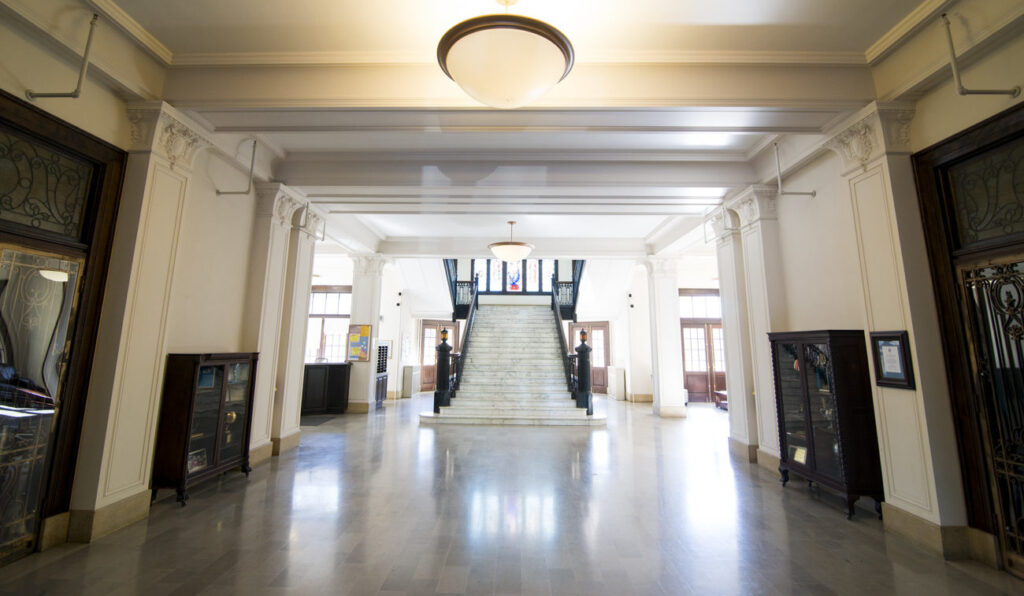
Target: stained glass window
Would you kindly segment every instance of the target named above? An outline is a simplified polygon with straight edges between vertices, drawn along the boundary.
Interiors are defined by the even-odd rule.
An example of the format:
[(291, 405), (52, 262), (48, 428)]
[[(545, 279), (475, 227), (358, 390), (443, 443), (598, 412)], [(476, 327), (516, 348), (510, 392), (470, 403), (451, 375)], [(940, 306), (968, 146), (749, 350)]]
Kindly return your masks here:
[(488, 260), (490, 267), (490, 271), (491, 271), (488, 291), (495, 292), (501, 292), (502, 290), (503, 275), (502, 268), (502, 261), (495, 259)]
[(527, 266), (526, 289), (527, 292), (535, 292), (539, 291), (539, 261), (532, 259), (527, 261)]
[(522, 292), (522, 261), (515, 261), (506, 263), (506, 290), (510, 292)]
[(477, 291), (479, 292), (486, 291), (487, 271), (488, 260), (484, 259), (475, 259), (473, 262), (473, 271), (477, 284)]
[(552, 276), (555, 275), (555, 259), (546, 259), (542, 261), (541, 271), (542, 291), (546, 293), (551, 292), (551, 288)]

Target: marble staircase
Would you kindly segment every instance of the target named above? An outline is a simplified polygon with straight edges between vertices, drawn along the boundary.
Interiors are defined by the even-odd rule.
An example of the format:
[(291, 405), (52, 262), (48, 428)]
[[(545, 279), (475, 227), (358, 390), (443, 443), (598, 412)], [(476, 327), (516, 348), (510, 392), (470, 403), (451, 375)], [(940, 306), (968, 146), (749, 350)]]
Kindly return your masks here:
[(545, 306), (527, 306), (483, 305), (478, 307), (472, 330), (460, 387), (450, 406), (442, 407), (440, 413), (427, 412), (420, 414), (421, 422), (431, 424), (531, 425), (559, 426), (604, 426), (607, 420), (602, 416), (587, 416), (585, 410), (577, 407), (567, 388), (559, 338), (551, 309)]

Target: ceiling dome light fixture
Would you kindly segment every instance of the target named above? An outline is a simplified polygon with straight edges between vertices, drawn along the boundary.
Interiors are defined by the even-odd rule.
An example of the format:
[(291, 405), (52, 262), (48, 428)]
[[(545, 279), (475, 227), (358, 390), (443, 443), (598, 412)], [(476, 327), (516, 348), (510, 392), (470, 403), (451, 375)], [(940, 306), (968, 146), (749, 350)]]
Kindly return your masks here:
[[(437, 57), (441, 69), (469, 95), (478, 101), (492, 107), (506, 109), (521, 107), (537, 99), (569, 74), (574, 62), (574, 51), (571, 42), (561, 31), (542, 21), (518, 15), (494, 14), (464, 20), (447, 31), (438, 44)], [(496, 0), (507, 8), (516, 0)]]
[(516, 242), (512, 240), (512, 228), (516, 222), (514, 221), (508, 221), (510, 228), (510, 237), (509, 241), (496, 242), (489, 245), (489, 248), (495, 257), (504, 261), (511, 262), (520, 261), (528, 257), (535, 246), (524, 242)]

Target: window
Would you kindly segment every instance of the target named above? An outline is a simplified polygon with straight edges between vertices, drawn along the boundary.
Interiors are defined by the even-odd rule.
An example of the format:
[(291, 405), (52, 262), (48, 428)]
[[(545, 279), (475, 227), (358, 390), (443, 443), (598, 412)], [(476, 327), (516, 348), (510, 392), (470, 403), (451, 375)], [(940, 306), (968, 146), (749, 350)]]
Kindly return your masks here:
[(313, 286), (310, 296), (309, 319), (307, 331), (305, 357), (305, 362), (344, 362), (346, 358), (346, 338), (350, 319), (352, 292), (351, 286)]
[(553, 259), (528, 259), (509, 263), (498, 259), (473, 259), (472, 270), (476, 279), (478, 292), (497, 294), (533, 294), (550, 293), (552, 289), (551, 277), (557, 273), (557, 261)]
[(680, 290), (680, 318), (685, 319), (721, 319), (721, 302), (716, 290), (712, 290), (707, 294), (693, 294), (689, 292), (698, 292), (701, 290)]

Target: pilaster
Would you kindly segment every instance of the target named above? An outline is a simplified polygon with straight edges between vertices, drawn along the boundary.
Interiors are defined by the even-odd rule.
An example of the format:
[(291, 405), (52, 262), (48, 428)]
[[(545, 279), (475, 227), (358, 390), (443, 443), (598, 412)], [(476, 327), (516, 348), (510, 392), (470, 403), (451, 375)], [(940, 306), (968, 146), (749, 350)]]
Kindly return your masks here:
[[(910, 514), (906, 519), (918, 518), (942, 528), (966, 525), (966, 515), (953, 422), (933, 292), (910, 157), (909, 132), (913, 112), (904, 106), (872, 103), (846, 126), (837, 130), (826, 145), (841, 157), (850, 193), (864, 299), (866, 331), (906, 330), (910, 340), (910, 352), (917, 388), (912, 390), (872, 386), (887, 506)], [(943, 544), (924, 544), (933, 550), (947, 553), (965, 551), (964, 546), (946, 543), (967, 532), (933, 532)], [(904, 531), (910, 524), (894, 522), (902, 517), (886, 513), (886, 527), (919, 541), (924, 534)]]
[(680, 324), (677, 262), (673, 259), (649, 258), (644, 262), (648, 275), (651, 329), (651, 345), (653, 388), (653, 406), (655, 414), (662, 417), (685, 417), (687, 397), (682, 370), (682, 353)]
[[(353, 257), (353, 284), (351, 325), (371, 325), (370, 346), (375, 345), (380, 332), (381, 310), (382, 273), (386, 261), (384, 255), (372, 254)], [(354, 413), (373, 411), (374, 406), (375, 390), (375, 364), (372, 357), (370, 362), (352, 362), (350, 385), (349, 410)]]
[(750, 336), (743, 258), (742, 240), (739, 228), (739, 216), (733, 211), (721, 206), (709, 215), (706, 221), (714, 232), (718, 265), (720, 294), (722, 305), (722, 321), (726, 358), (726, 385), (729, 398), (730, 447), (749, 461), (756, 461), (756, 451), (758, 444), (758, 434)]
[(181, 231), (182, 216), (191, 179), (193, 159), (199, 150), (211, 144), (202, 128), (163, 102), (130, 105), (131, 143), (106, 284), (74, 485), (69, 523), (69, 540), (87, 542), (148, 515), (148, 494), (159, 405), (166, 357), (166, 329), (168, 305)]
[(782, 329), (785, 324), (785, 298), (777, 216), (776, 189), (770, 186), (753, 185), (726, 203), (726, 207), (736, 212), (739, 218), (749, 334), (750, 355), (757, 425), (758, 451), (770, 455), (764, 461), (779, 457), (779, 446), (771, 355), (767, 334), (772, 331)]

